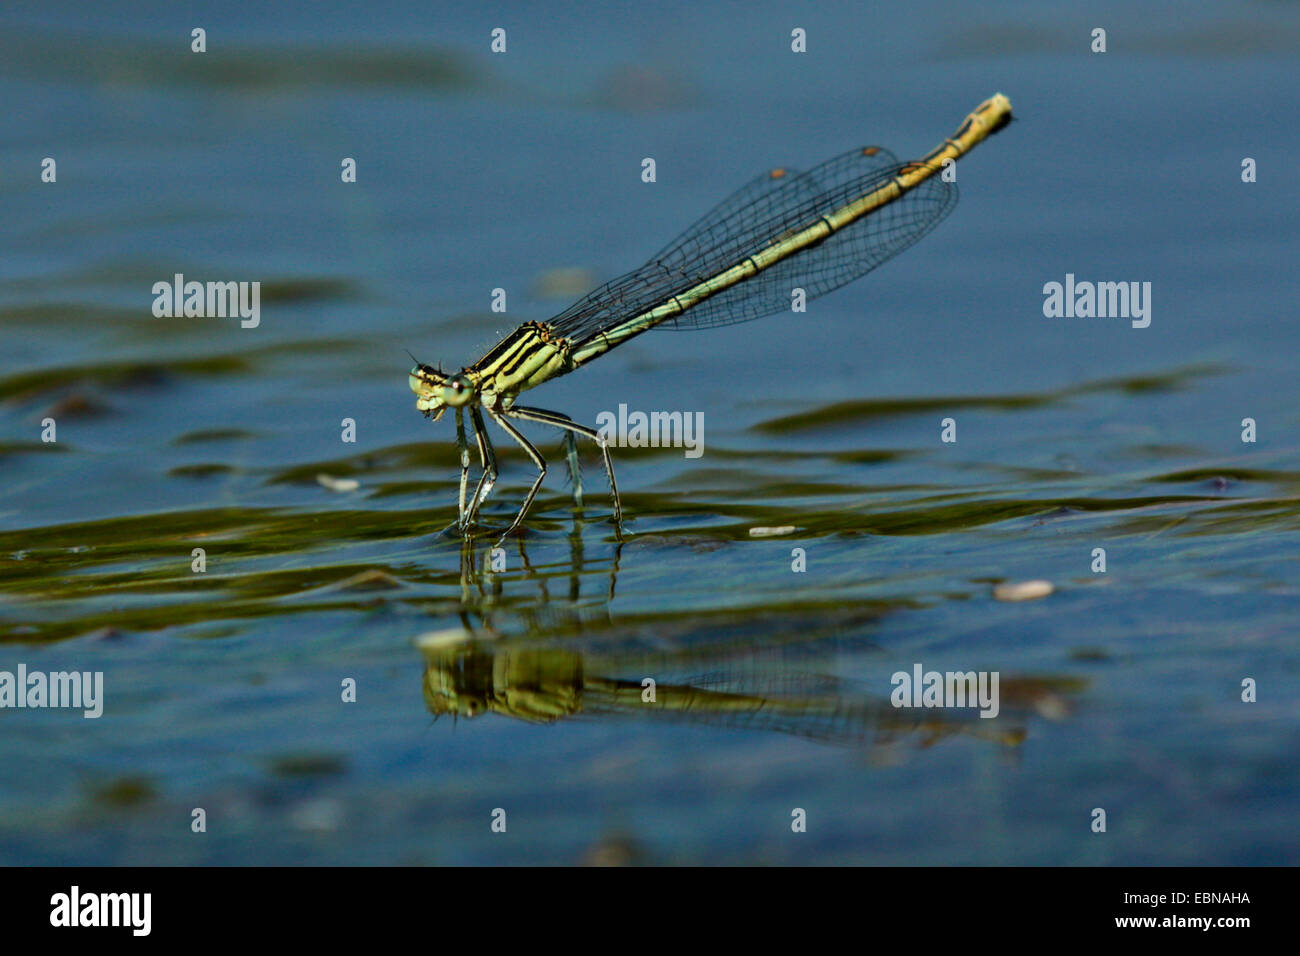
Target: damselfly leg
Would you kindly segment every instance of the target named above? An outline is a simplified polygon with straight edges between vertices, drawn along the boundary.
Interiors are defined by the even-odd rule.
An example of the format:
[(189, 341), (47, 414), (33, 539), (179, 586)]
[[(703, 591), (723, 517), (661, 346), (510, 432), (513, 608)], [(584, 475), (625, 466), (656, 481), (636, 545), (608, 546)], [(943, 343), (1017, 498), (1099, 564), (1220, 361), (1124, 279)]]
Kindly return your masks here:
[[(506, 414), (522, 419), (551, 425), (563, 429), (568, 433), (582, 435), (591, 439), (600, 447), (607, 476), (610, 486), (614, 510), (613, 519), (615, 526), (621, 528), (622, 511), (607, 441), (594, 430), (577, 423), (564, 414), (537, 408), (515, 405)], [(576, 494), (580, 497), (581, 492), (578, 474), (575, 466), (574, 475)]]
[(522, 447), (538, 469), (538, 474), (531, 487), (516, 518), (501, 536), (502, 540), (510, 535), (520, 525), (537, 493), (544, 478), (547, 470), (546, 462), (537, 449), (501, 414), (491, 408), (487, 408), (488, 415)]
[(463, 532), (466, 525), (466, 497), (470, 460), (469, 450), (465, 431), (462, 408), (455, 408), (456, 418), (457, 442), (461, 466), (458, 500), (458, 530)]
[(483, 469), (467, 514), (463, 530), (474, 522), (481, 506), (490, 492), (498, 476), (498, 470), (495, 452), (489, 437), (478, 406), (470, 406), (471, 422), (479, 449)]
[[(538, 469), (538, 474), (517, 516), (501, 537), (506, 537), (521, 524), (537, 494), (547, 471), (546, 461), (537, 448), (508, 421), (508, 417), (555, 426), (564, 430), (566, 458), (573, 482), (575, 505), (580, 508), (582, 504), (581, 474), (575, 435), (582, 435), (591, 439), (601, 448), (614, 506), (613, 522), (621, 532), (621, 506), (607, 443), (596, 431), (576, 423), (561, 413), (534, 408), (516, 406), (503, 413), (485, 407), (487, 414), (521, 446)], [(483, 470), (468, 506), (466, 502), (470, 457), (463, 419), (463, 409), (457, 407), (457, 438), (461, 464), (458, 527), (463, 533), (476, 520), (499, 475), (495, 451), (478, 406), (470, 406), (471, 422)]]
[(583, 506), (583, 495), (580, 460), (579, 459), (575, 434), (571, 431), (564, 431), (564, 446), (571, 479), (574, 504), (576, 509), (581, 510)]

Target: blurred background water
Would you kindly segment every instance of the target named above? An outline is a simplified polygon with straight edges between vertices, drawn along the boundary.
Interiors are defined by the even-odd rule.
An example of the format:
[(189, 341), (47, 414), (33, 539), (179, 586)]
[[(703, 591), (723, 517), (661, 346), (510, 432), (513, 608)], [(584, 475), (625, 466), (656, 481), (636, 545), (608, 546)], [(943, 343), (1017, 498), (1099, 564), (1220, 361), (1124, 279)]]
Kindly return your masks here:
[[(0, 669), (103, 671), (105, 713), (0, 709), (0, 861), (14, 863), (567, 863), (1276, 864), (1300, 859), (1296, 553), (1300, 537), (1300, 417), (1296, 400), (1300, 6), (1290, 2), (1038, 5), (1033, 3), (532, 5), (345, 4), (7, 3), (0, 24)], [(596, 283), (637, 265), (734, 188), (772, 165), (808, 166), (868, 142), (919, 157), (997, 90), (1011, 97), (1018, 120), (960, 163), (961, 204), (931, 237), (878, 271), (790, 316), (685, 336), (651, 332), (535, 396), (585, 423), (619, 406), (704, 413), (704, 457), (669, 448), (616, 450), (627, 532), (615, 540), (597, 459), (587, 456), (587, 509), (574, 513), (561, 467), (553, 467), (522, 538), (505, 545), (505, 571), (484, 571), (486, 538), (466, 549), (441, 533), (456, 516), (454, 428), (415, 413), (403, 350), (459, 368), (520, 322), (549, 317)], [(914, 666), (1002, 674), (1000, 717), (890, 708), (890, 674)], [(261, 321), (154, 317), (152, 285), (180, 272), (188, 279), (262, 282)], [(1066, 277), (1152, 283), (1152, 321), (1044, 318), (1042, 287)], [(500, 442), (505, 472), (484, 517), (507, 522), (532, 477), (523, 453)], [(993, 598), (998, 583), (1050, 579), (1054, 594), (1019, 604)], [(640, 705), (642, 677), (660, 681), (660, 706)], [(944, 417), (957, 420), (958, 442), (938, 441)], [(794, 27), (807, 30), (807, 54), (789, 50)], [(356, 158), (357, 182), (340, 182), (342, 158)], [(489, 311), (496, 287), (508, 290), (507, 314)], [(1259, 681), (1258, 703), (1240, 701), (1245, 678)], [(1109, 814), (1105, 835), (1089, 831), (1095, 807)], [(190, 52), (193, 28), (206, 29), (207, 53)], [(506, 30), (507, 53), (488, 51), (495, 27)], [(792, 809), (807, 811), (807, 833), (791, 833)], [(640, 181), (645, 156), (657, 160), (657, 183)], [(507, 811), (507, 833), (490, 832), (493, 809)], [(1095, 27), (1106, 29), (1107, 53), (1090, 52)], [(557, 437), (528, 428), (549, 455)]]

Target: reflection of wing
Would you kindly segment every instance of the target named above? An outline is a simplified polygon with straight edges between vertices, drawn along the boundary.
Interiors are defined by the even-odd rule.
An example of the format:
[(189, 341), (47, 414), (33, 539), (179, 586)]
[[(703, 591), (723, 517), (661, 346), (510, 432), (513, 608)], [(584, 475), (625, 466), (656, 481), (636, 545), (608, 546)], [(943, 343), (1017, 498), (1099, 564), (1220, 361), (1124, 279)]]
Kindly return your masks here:
[(662, 719), (680, 719), (704, 725), (782, 733), (827, 742), (846, 744), (881, 742), (912, 733), (920, 734), (925, 745), (945, 736), (967, 734), (1014, 746), (1024, 738), (1023, 729), (979, 718), (942, 714), (934, 710), (903, 710), (885, 702), (853, 701), (837, 697), (810, 698), (757, 696), (713, 691), (694, 686), (657, 684), (654, 702), (645, 701), (641, 683), (588, 677), (583, 690), (583, 712), (587, 714), (621, 714)]
[(822, 697), (838, 695), (844, 691), (844, 681), (832, 675), (812, 672), (804, 673), (769, 666), (765, 669), (739, 668), (729, 661), (728, 666), (703, 673), (681, 677), (666, 677), (672, 682), (715, 691), (778, 697)]
[[(876, 146), (852, 150), (803, 173), (778, 169), (747, 184), (699, 220), (643, 266), (597, 289), (549, 322), (559, 335), (578, 343), (650, 309), (735, 265), (888, 183), (904, 168), (891, 153)], [(803, 288), (809, 300), (862, 276), (916, 242), (942, 220), (956, 204), (956, 186), (933, 175), (898, 198), (845, 227), (818, 244), (802, 250), (663, 323), (659, 328), (692, 329), (727, 325), (789, 309), (793, 287)]]
[[(591, 657), (560, 647), (482, 645), (469, 641), (434, 642), (422, 645), (427, 662), (424, 678), (425, 703), (432, 713), (472, 717), (488, 712), (532, 723), (551, 723), (570, 717), (630, 716), (781, 733), (829, 742), (870, 745), (912, 736), (924, 747), (947, 736), (966, 735), (1013, 747), (1026, 736), (1022, 723), (1010, 714), (1031, 708), (1048, 717), (1061, 717), (1069, 711), (1063, 696), (1083, 689), (1084, 684), (1069, 678), (1007, 676), (1002, 682), (1003, 717), (984, 719), (973, 709), (896, 708), (888, 701), (861, 697), (836, 678), (811, 671), (810, 660), (786, 658), (784, 647), (723, 645), (710, 660), (692, 646), (689, 654), (658, 659), (638, 654), (639, 659)], [(654, 677), (654, 701), (647, 700), (645, 677)], [(711, 666), (708, 670), (686, 678), (686, 667)]]

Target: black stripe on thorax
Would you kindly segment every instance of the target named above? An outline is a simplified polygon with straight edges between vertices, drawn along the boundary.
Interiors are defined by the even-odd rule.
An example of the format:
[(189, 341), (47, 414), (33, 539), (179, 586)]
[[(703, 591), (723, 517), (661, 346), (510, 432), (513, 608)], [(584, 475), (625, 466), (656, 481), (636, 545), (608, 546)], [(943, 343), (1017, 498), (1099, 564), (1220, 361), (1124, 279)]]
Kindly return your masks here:
[(505, 353), (511, 348), (523, 337), (531, 334), (531, 330), (525, 325), (518, 328), (504, 338), (474, 365), (474, 370), (480, 370), (493, 364), (502, 358)]

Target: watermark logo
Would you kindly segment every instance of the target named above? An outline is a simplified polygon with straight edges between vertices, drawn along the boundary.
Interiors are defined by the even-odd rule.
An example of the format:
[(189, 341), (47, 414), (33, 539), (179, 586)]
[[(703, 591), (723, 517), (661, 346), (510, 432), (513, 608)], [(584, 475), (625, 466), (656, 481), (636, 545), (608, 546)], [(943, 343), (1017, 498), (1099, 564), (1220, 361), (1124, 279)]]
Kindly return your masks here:
[(617, 413), (602, 410), (596, 417), (598, 434), (607, 444), (617, 447), (683, 447), (687, 458), (699, 458), (703, 453), (703, 413), (664, 412), (658, 411), (647, 413), (639, 411), (629, 412), (626, 403), (620, 403)]
[(82, 893), (77, 885), (72, 885), (69, 893), (57, 893), (50, 897), (51, 908), (50, 925), (56, 927), (130, 927), (134, 936), (148, 936), (151, 931), (151, 893)]
[(999, 696), (999, 672), (952, 672), (924, 671), (922, 664), (916, 662), (911, 673), (904, 671), (895, 672), (890, 679), (894, 688), (890, 698), (895, 708), (980, 708), (980, 718), (995, 718), (1000, 711)]
[(91, 719), (101, 717), (103, 710), (103, 672), (56, 672), (28, 671), (25, 664), (19, 663), (15, 672), (0, 670), (0, 708), (59, 708), (82, 709), (84, 718)]
[(260, 281), (216, 282), (185, 281), (183, 274), (176, 273), (172, 282), (160, 281), (151, 286), (154, 299), (152, 310), (154, 317), (203, 317), (214, 318), (239, 317), (242, 328), (256, 328), (260, 323)]
[(1066, 273), (1065, 282), (1048, 282), (1043, 287), (1043, 315), (1049, 318), (1129, 318), (1133, 328), (1147, 328), (1151, 322), (1151, 281), (1107, 282), (1076, 281), (1074, 273)]

